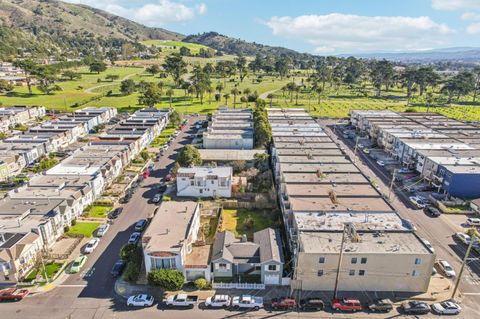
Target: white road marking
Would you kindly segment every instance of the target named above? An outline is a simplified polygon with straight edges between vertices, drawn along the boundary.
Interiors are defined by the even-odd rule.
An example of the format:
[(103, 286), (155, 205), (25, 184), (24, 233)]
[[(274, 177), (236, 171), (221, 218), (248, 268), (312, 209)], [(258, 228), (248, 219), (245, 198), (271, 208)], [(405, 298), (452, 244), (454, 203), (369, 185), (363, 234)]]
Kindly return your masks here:
[(85, 284), (75, 284), (77, 285), (73, 284), (69, 285), (70, 284), (66, 284), (64, 285), (59, 285), (56, 287), (67, 288), (80, 288), (87, 287), (87, 285)]

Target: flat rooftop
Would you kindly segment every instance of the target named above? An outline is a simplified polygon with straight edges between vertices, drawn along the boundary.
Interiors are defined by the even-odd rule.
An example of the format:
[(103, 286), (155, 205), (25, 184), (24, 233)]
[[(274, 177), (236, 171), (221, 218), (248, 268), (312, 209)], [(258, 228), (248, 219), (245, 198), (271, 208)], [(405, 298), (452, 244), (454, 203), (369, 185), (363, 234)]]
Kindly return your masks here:
[(298, 148), (294, 149), (288, 148), (278, 148), (280, 149), (276, 149), (276, 154), (281, 157), (284, 158), (288, 159), (288, 157), (305, 156), (311, 155), (332, 156), (344, 156), (341, 151), (340, 149), (325, 149), (303, 148)]
[(329, 197), (312, 197), (290, 196), (288, 199), (292, 211), (319, 212), (337, 211), (339, 212), (343, 211), (362, 212), (393, 212), (392, 208), (380, 197), (376, 197), (372, 198), (368, 197), (337, 197), (337, 202), (333, 203)]
[(278, 161), (282, 164), (291, 163), (297, 163), (320, 164), (331, 164), (335, 163), (342, 164), (347, 164), (352, 163), (344, 157), (346, 156), (331, 156), (311, 155), (309, 156), (307, 155), (302, 156), (298, 155), (295, 156), (280, 156)]
[(253, 160), (256, 154), (260, 153), (261, 154), (265, 154), (267, 151), (258, 149), (248, 150), (242, 150), (230, 149), (226, 150), (216, 149), (199, 149), (200, 156), (203, 161), (229, 161), (242, 160), (246, 161)]
[(317, 173), (283, 173), (282, 175), (284, 183), (291, 184), (308, 183), (306, 184), (320, 183), (324, 183), (331, 184), (335, 183), (339, 184), (343, 183), (356, 184), (371, 184), (359, 171), (355, 173), (323, 173), (320, 178)]
[(337, 196), (338, 201), (341, 202), (344, 197), (380, 197), (380, 195), (374, 187), (369, 184), (297, 184), (292, 184), (286, 183), (285, 186), (286, 191), (289, 196), (314, 197), (316, 198), (321, 197), (329, 198), (330, 193), (333, 191)]
[[(431, 253), (417, 237), (413, 233), (405, 232), (385, 232), (379, 235), (374, 233), (359, 233), (360, 242), (353, 242), (349, 239), (344, 246), (344, 253), (361, 254), (423, 254), (430, 255)], [(299, 236), (301, 251), (308, 253), (339, 253), (342, 234), (341, 232), (320, 232), (314, 233), (306, 232), (302, 232)]]
[(190, 167), (186, 168), (179, 168), (176, 176), (181, 177), (187, 176), (191, 178), (207, 178), (207, 179), (215, 177), (232, 177), (232, 167), (211, 167), (213, 168), (207, 167)]
[(284, 173), (292, 173), (299, 172), (297, 173), (306, 172), (315, 173), (319, 172), (328, 174), (329, 173), (355, 173), (359, 172), (358, 168), (351, 163), (337, 164), (307, 164), (305, 163), (301, 164), (287, 163), (280, 165), (280, 171)]
[(294, 212), (294, 220), (297, 230), (303, 232), (334, 231), (342, 231), (344, 227), (345, 223), (352, 223), (355, 227), (357, 231), (409, 231), (409, 228), (405, 227), (403, 221), (397, 214), (392, 212), (364, 213), (351, 213), (347, 212), (341, 213), (329, 213), (307, 212)]

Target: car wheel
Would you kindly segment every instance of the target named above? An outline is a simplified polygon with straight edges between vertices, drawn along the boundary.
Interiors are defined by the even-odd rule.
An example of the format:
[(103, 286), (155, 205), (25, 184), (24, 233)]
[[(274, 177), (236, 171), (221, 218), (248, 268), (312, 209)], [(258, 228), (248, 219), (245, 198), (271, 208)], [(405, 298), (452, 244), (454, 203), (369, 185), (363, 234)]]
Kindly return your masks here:
[(130, 307), (134, 305), (130, 303), (126, 305)]
[(253, 310), (258, 311), (259, 309), (259, 307), (257, 306), (253, 308)]

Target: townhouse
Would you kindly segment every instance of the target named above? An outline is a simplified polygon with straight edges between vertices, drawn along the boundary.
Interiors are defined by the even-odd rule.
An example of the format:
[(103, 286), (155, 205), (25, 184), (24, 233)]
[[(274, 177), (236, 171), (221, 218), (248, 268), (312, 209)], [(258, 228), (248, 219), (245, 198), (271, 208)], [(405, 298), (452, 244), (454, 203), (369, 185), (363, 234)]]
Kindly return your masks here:
[(476, 124), (465, 123), (434, 113), (396, 113), (388, 110), (374, 111), (359, 111), (353, 110), (350, 115), (350, 122), (360, 133), (368, 136), (402, 165), (415, 170), (429, 183), (439, 191), (452, 196), (467, 198), (480, 197), (480, 188), (470, 186), (480, 184), (480, 168), (479, 147), (480, 127)]
[[(335, 287), (334, 282), (338, 274), (338, 291), (374, 291), (423, 292), (427, 290), (435, 257), (420, 240), (416, 235), (410, 222), (402, 219), (384, 199), (384, 197), (359, 170), (339, 147), (303, 109), (267, 109), (269, 121), (272, 127), (273, 144), (271, 151), (275, 182), (287, 236), (287, 243), (293, 258), (294, 274), (291, 283), (292, 289), (311, 291), (315, 290), (332, 291)], [(356, 119), (360, 126), (368, 126), (361, 117)]]
[(41, 106), (34, 106), (30, 107), (22, 106), (14, 106), (10, 107), (0, 107), (0, 132), (5, 132), (16, 125), (21, 124), (26, 124), (34, 121), (40, 118), (45, 116), (46, 112), (45, 107)]
[(238, 149), (242, 150), (249, 149), (253, 149), (254, 143), (253, 118), (253, 114), (251, 109), (229, 109), (226, 107), (221, 107), (212, 117), (212, 119), (207, 129), (203, 134), (203, 147), (206, 149)]
[(194, 197), (196, 198), (201, 197), (222, 197), (227, 198), (231, 197), (232, 183), (232, 176), (233, 172), (231, 167), (191, 167), (187, 168), (180, 168), (177, 173), (177, 196)]

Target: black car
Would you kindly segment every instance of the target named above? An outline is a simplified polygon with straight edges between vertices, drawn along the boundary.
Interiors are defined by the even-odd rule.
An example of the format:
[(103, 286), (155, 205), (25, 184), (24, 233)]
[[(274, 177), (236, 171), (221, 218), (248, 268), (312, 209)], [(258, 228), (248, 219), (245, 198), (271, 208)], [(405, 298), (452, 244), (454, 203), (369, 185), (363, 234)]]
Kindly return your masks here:
[(314, 299), (313, 298), (309, 299), (301, 300), (299, 306), (301, 311), (309, 312), (318, 311), (322, 311), (324, 308), (324, 302), (320, 299)]
[(140, 232), (144, 230), (147, 224), (147, 220), (146, 219), (142, 219), (138, 221), (135, 225), (135, 231)]
[(376, 300), (368, 305), (368, 308), (373, 312), (388, 312), (392, 310), (393, 308), (392, 302), (388, 299), (379, 299), (381, 300)]
[(401, 308), (405, 314), (427, 314), (431, 311), (429, 305), (424, 302), (416, 301), (409, 301), (411, 302), (406, 302), (402, 303)]
[(125, 261), (121, 260), (118, 260), (114, 265), (111, 271), (111, 274), (113, 278), (119, 277), (122, 273), (124, 269), (126, 264)]
[(125, 195), (125, 196), (121, 198), (119, 202), (122, 204), (128, 203), (130, 201), (131, 197), (131, 196), (132, 195), (129, 194)]
[(158, 189), (160, 194), (162, 194), (167, 190), (167, 186), (165, 184), (161, 184), (159, 187), (159, 189)]
[(108, 218), (111, 219), (115, 219), (122, 213), (123, 209), (123, 207), (119, 207), (117, 208), (108, 215)]
[(432, 217), (439, 217), (441, 214), (440, 210), (432, 206), (427, 206), (424, 210), (426, 214)]

